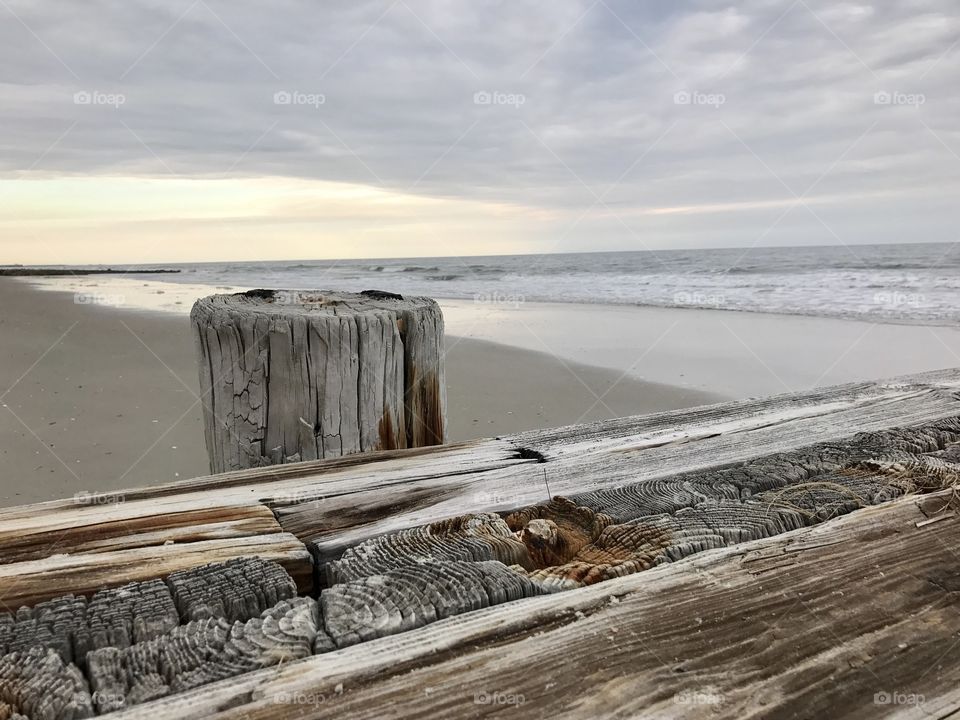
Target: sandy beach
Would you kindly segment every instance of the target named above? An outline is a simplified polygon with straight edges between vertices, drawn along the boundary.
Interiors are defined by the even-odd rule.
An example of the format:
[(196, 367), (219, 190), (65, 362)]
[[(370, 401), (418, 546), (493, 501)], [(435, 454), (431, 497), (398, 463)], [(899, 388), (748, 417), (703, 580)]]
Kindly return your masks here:
[[(960, 333), (957, 329), (729, 311), (547, 303), (483, 303), (441, 299), (447, 327), (448, 416), (451, 441), (487, 437), (516, 431), (695, 406), (724, 400), (763, 396), (858, 380), (882, 378), (960, 365)], [(191, 477), (207, 473), (193, 342), (187, 315), (194, 298), (213, 289), (134, 278), (83, 278), (39, 283), (0, 278), (2, 350), (0, 354), (0, 430), (8, 440), (0, 452), (9, 479), (0, 492), (0, 504), (11, 505)], [(75, 303), (74, 290), (84, 292), (98, 301)]]
[[(80, 491), (99, 492), (206, 474), (207, 470), (193, 342), (187, 316), (75, 303), (73, 293), (40, 291), (12, 278), (0, 280), (2, 350), (0, 354), (0, 432), (5, 439), (0, 454), (7, 478), (0, 493), (0, 505), (12, 505), (70, 496)], [(521, 430), (699, 405), (723, 399), (720, 395), (666, 384), (640, 381), (614, 369), (595, 367), (516, 347), (450, 335), (446, 362), (450, 431), (452, 440), (491, 436)]]

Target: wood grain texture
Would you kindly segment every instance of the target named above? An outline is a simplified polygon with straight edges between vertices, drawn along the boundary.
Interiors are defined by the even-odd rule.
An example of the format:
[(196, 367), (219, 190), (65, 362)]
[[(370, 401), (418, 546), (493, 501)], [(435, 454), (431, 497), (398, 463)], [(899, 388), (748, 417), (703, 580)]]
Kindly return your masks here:
[(311, 598), (298, 597), (278, 602), (255, 617), (231, 624), (219, 617), (192, 621), (156, 638), (129, 647), (97, 649), (88, 656), (88, 673), (93, 696), (101, 713), (113, 711), (234, 677), (262, 668), (290, 662), (311, 655), (318, 628), (319, 618), (316, 601)]
[(41, 559), (59, 553), (92, 553), (206, 540), (238, 538), (279, 533), (283, 530), (268, 508), (257, 504), (217, 506), (199, 509), (193, 499), (159, 508), (154, 501), (132, 501), (128, 506), (121, 494), (104, 502), (81, 502), (17, 519), (11, 514), (6, 521), (0, 521), (0, 545), (3, 563)]
[(255, 290), (245, 293), (211, 296), (197, 301), (191, 313), (199, 362), (206, 440), (212, 473), (371, 451), (441, 444), (446, 436), (442, 314), (436, 302), (424, 297), (406, 297), (372, 291), (358, 293)]
[(26, 720), (72, 720), (90, 716), (91, 702), (101, 714), (313, 654), (320, 618), (316, 600), (298, 596), (296, 583), (279, 564), (254, 556), (177, 571), (167, 576), (100, 590), (88, 600), (71, 594), (0, 616), (0, 696), (6, 707), (0, 707), (0, 718), (28, 716)]
[[(566, 590), (636, 573), (707, 550), (781, 534), (911, 492), (928, 492), (960, 485), (960, 416), (918, 426), (859, 433), (784, 453), (763, 455), (733, 467), (695, 471), (572, 496), (517, 510), (504, 519), (494, 514), (469, 514), (371, 539), (347, 549), (341, 558), (323, 564), (321, 575), (331, 587), (321, 597), (340, 597), (339, 604), (324, 615), (329, 632), (339, 646), (421, 626), (445, 616), (451, 604), (445, 596), (447, 587), (461, 587), (458, 594), (479, 599), (477, 607), (504, 602), (503, 585), (529, 583), (550, 591)], [(480, 584), (466, 579), (475, 563), (502, 569), (501, 580), (479, 593)], [(803, 503), (797, 506), (794, 491), (802, 491)], [(334, 623), (350, 630), (333, 630)]]
[[(525, 433), (505, 438), (526, 461), (477, 475), (463, 474), (455, 478), (461, 487), (456, 493), (437, 492), (426, 499), (418, 497), (413, 508), (384, 517), (376, 512), (364, 519), (359, 509), (377, 507), (382, 501), (376, 488), (357, 485), (350, 492), (331, 497), (323, 508), (302, 504), (275, 507), (279, 521), (306, 540), (315, 541), (322, 557), (334, 557), (346, 547), (385, 533), (438, 521), (467, 511), (508, 511), (542, 502), (547, 498), (547, 482), (552, 495), (571, 495), (643, 481), (661, 479), (687, 471), (731, 466), (762, 454), (782, 452), (858, 432), (923, 424), (960, 414), (955, 382), (960, 373), (952, 371), (882, 383), (862, 383), (765, 399)], [(400, 507), (424, 486), (415, 482), (401, 485), (392, 500)], [(328, 518), (349, 507), (357, 521), (349, 527), (327, 525)]]
[(125, 549), (83, 554), (55, 554), (44, 559), (0, 564), (0, 608), (11, 612), (22, 605), (31, 605), (69, 593), (88, 596), (101, 589), (168, 575), (176, 571), (245, 556), (255, 556), (276, 561), (285, 568), (296, 581), (301, 592), (309, 591), (313, 584), (312, 560), (308, 551), (296, 537), (287, 533), (274, 534)]
[[(316, 558), (338, 562), (334, 588), (320, 595), (324, 610), (309, 660), (249, 673), (289, 645), (302, 657), (312, 632), (289, 634), (285, 620), (267, 635), (255, 621), (242, 635), (244, 648), (203, 666), (185, 656), (175, 664), (203, 684), (231, 674), (247, 673), (141, 707), (158, 717), (293, 717), (413, 715), (463, 717), (503, 713), (536, 716), (787, 716), (798, 707), (870, 718), (890, 709), (865, 704), (866, 691), (924, 695), (944, 714), (958, 709), (950, 690), (958, 675), (946, 655), (960, 628), (948, 609), (958, 584), (956, 516), (939, 512), (948, 498), (903, 499), (836, 519), (824, 506), (850, 509), (896, 497), (909, 488), (927, 490), (957, 482), (960, 371), (880, 382), (432, 448), (396, 450), (248, 470), (101, 496), (87, 504), (68, 500), (0, 511), (0, 597), (14, 607), (72, 593), (76, 596), (248, 554), (277, 559), (295, 576), (301, 592), (314, 589), (305, 542), (316, 541)], [(19, 649), (38, 642), (64, 660), (62, 634), (69, 631), (74, 605), (67, 599), (24, 614), (14, 631), (0, 618), (0, 638)], [(122, 684), (122, 691), (139, 702), (168, 693), (172, 686), (153, 677)], [(224, 581), (213, 585), (248, 626), (267, 603), (231, 597)], [(141, 658), (137, 649), (127, 659), (105, 652), (102, 676), (108, 687)], [(119, 601), (115, 623), (108, 600), (100, 611), (105, 629), (126, 623)], [(598, 580), (607, 582), (537, 598), (557, 576), (563, 589)], [(143, 628), (125, 641), (152, 648)], [(160, 602), (153, 628), (170, 624)], [(917, 667), (928, 660), (937, 667), (926, 675)], [(806, 494), (783, 494), (800, 482)]]
[[(450, 618), (400, 636), (388, 637), (249, 675), (117, 714), (118, 720), (172, 717), (189, 709), (193, 716), (226, 720), (401, 717), (468, 718), (494, 716), (542, 718), (633, 717), (671, 718), (926, 717), (930, 708), (941, 718), (960, 709), (960, 654), (954, 652), (960, 623), (954, 600), (960, 586), (960, 563), (954, 550), (960, 538), (960, 520), (953, 518), (917, 528), (927, 516), (921, 507), (950, 499), (942, 493), (938, 498), (904, 499), (778, 536), (711, 551), (645, 572), (565, 593), (527, 599)], [(886, 695), (904, 703), (910, 695), (923, 697), (922, 705), (884, 704)]]
[[(0, 563), (34, 560), (61, 553), (112, 551), (174, 540), (174, 553), (186, 539), (212, 540), (236, 537), (241, 544), (259, 535), (289, 531), (305, 542), (316, 541), (322, 558), (335, 559), (348, 547), (378, 535), (427, 524), (470, 511), (508, 511), (546, 501), (545, 473), (552, 493), (566, 495), (613, 488), (640, 481), (657, 481), (685, 471), (734, 465), (763, 453), (780, 452), (860, 431), (930, 422), (960, 414), (960, 371), (952, 370), (875, 383), (858, 383), (806, 393), (609, 421), (435, 447), (376, 452), (323, 460), (245, 470), (94, 496), (96, 501), (78, 504), (75, 498), (0, 510)], [(0, 596), (6, 589), (0, 576)]]

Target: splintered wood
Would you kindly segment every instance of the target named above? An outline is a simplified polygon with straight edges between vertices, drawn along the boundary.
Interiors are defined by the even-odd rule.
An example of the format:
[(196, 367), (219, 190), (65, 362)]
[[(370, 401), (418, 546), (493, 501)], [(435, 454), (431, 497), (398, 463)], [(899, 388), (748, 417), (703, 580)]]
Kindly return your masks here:
[(441, 444), (446, 436), (442, 314), (436, 302), (425, 297), (407, 297), (376, 291), (358, 293), (256, 290), (238, 294), (209, 296), (196, 302), (191, 314), (200, 366), (200, 385), (204, 403), (204, 426), (212, 473), (361, 452)]
[(296, 597), (296, 583), (279, 565), (257, 558), (245, 558), (174, 573), (166, 578), (100, 591), (88, 601), (68, 595), (0, 617), (0, 676), (0, 701), (28, 718), (85, 718), (127, 707), (271, 665), (312, 655), (318, 629), (317, 602), (309, 597)]
[[(439, 449), (398, 451), (249, 471), (130, 491), (110, 509), (59, 503), (0, 511), (0, 554), (8, 541), (12, 560), (0, 563), (0, 598), (11, 610), (0, 616), (0, 718), (80, 718), (110, 712), (125, 720), (216, 716), (219, 720), (423, 715), (456, 718), (509, 712), (521, 716), (787, 717), (820, 715), (874, 717), (904, 710), (874, 697), (923, 695), (923, 713), (944, 715), (960, 710), (960, 660), (950, 653), (960, 622), (949, 609), (960, 582), (955, 494), (960, 480), (960, 372), (951, 372), (515, 436)], [(208, 528), (216, 524), (217, 503), (234, 521), (222, 541), (194, 538), (174, 518), (182, 512)], [(167, 544), (150, 532), (150, 513), (180, 541)], [(236, 544), (229, 555), (203, 553), (212, 541)], [(136, 575), (116, 554), (138, 553)], [(279, 519), (269, 523), (251, 510), (271, 508)], [(48, 558), (41, 557), (44, 539), (60, 539)], [(123, 549), (122, 529), (129, 523), (133, 548)], [(296, 554), (312, 552), (312, 576)], [(98, 527), (107, 534), (102, 547), (90, 544)], [(98, 569), (93, 582), (78, 567)]]

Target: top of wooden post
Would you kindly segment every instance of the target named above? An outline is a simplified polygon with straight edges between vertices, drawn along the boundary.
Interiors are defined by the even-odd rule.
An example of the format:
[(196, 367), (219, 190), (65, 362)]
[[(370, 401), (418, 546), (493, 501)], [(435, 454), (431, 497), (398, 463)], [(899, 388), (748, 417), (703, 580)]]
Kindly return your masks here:
[(357, 293), (321, 290), (286, 290), (256, 289), (240, 293), (214, 295), (202, 298), (195, 303), (191, 315), (195, 317), (199, 313), (214, 313), (219, 310), (244, 314), (291, 316), (303, 314), (337, 316), (351, 316), (380, 310), (399, 311), (412, 311), (437, 307), (437, 302), (431, 298), (420, 296), (406, 296), (379, 290), (367, 290)]

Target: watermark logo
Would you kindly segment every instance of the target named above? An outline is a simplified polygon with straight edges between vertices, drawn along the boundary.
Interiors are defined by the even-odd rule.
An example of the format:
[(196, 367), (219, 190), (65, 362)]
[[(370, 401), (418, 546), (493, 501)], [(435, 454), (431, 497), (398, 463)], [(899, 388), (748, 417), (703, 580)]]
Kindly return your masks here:
[(311, 693), (299, 692), (280, 692), (275, 694), (272, 699), (274, 704), (283, 705), (303, 705), (316, 706), (323, 705), (326, 701), (326, 696), (319, 693)]
[(926, 305), (926, 300), (925, 296), (919, 293), (908, 293), (897, 291), (890, 291), (886, 292), (879, 292), (875, 294), (873, 299), (875, 304), (892, 308), (904, 307), (915, 308)]
[(711, 294), (699, 292), (676, 292), (673, 297), (673, 304), (683, 306), (685, 305), (699, 307), (722, 307), (725, 303), (725, 296), (718, 294)]
[(879, 91), (874, 94), (874, 103), (877, 105), (918, 107), (926, 103), (926, 95), (918, 93), (909, 93), (885, 91)]
[(718, 108), (726, 103), (726, 99), (725, 95), (718, 93), (705, 93), (697, 91), (680, 90), (673, 95), (674, 104), (681, 105), (707, 106), (709, 107)]
[(478, 304), (491, 305), (505, 305), (514, 307), (518, 307), (526, 301), (524, 295), (503, 293), (496, 291), (489, 293), (476, 293), (473, 297), (474, 302)]
[(515, 498), (506, 494), (486, 492), (475, 492), (472, 499), (477, 503), (483, 505), (503, 505), (515, 502)]
[(91, 698), (94, 705), (107, 705), (117, 707), (122, 707), (126, 701), (126, 696), (123, 694), (106, 692), (98, 690), (92, 693)]
[(299, 302), (299, 294), (295, 291), (282, 290), (276, 292), (273, 296), (274, 303), (285, 305), (291, 305)]
[(479, 705), (512, 706), (519, 706), (525, 704), (525, 697), (521, 694), (507, 693), (494, 691), (492, 692), (478, 692), (474, 694), (474, 704)]
[(510, 106), (518, 108), (526, 102), (525, 95), (517, 93), (506, 93), (498, 91), (484, 91), (476, 91), (473, 96), (473, 101), (475, 105), (499, 105)]
[(873, 701), (875, 705), (904, 705), (915, 706), (922, 705), (925, 701), (925, 696), (921, 694), (900, 692), (901, 691), (883, 691), (875, 693)]
[(275, 291), (270, 297), (271, 301), (277, 304), (286, 305), (302, 304), (307, 305), (309, 309), (320, 309), (331, 302), (331, 298), (329, 296), (312, 292), (285, 290)]
[[(276, 494), (273, 498), (273, 503), (288, 505), (293, 505), (313, 502), (320, 503), (326, 502), (326, 497), (317, 495), (315, 491), (302, 490), (302, 491), (281, 492)], [(306, 421), (301, 418), (301, 422), (306, 423)]]
[(124, 295), (99, 293), (88, 293), (78, 292), (74, 294), (74, 303), (78, 305), (100, 305), (117, 307), (125, 304), (125, 299)]
[(106, 93), (94, 90), (95, 91), (79, 91), (73, 94), (73, 102), (77, 105), (100, 105), (111, 106), (117, 109), (127, 101), (125, 95), (117, 93)]
[(282, 90), (274, 93), (273, 98), (274, 105), (310, 106), (317, 109), (326, 103), (326, 98), (324, 94), (320, 93), (306, 93), (295, 90), (291, 91)]
[(725, 696), (715, 687), (709, 686), (704, 688), (683, 690), (677, 693), (674, 697), (674, 702), (683, 705), (692, 705), (715, 706), (725, 703)]
[(114, 493), (93, 493), (86, 491), (79, 491), (73, 497), (73, 501), (75, 505), (88, 506), (97, 506), (121, 504), (125, 502), (125, 495)]

